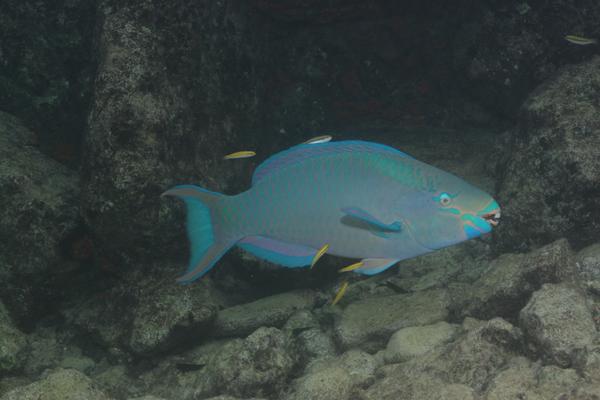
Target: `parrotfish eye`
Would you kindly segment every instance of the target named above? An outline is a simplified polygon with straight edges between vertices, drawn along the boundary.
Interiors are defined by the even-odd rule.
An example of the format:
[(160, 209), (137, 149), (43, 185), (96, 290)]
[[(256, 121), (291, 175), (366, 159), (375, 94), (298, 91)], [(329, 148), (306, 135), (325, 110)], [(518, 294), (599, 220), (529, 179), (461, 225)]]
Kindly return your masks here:
[(452, 200), (451, 196), (447, 193), (446, 194), (445, 192), (440, 194), (439, 199), (440, 204), (445, 207), (450, 205), (452, 201)]

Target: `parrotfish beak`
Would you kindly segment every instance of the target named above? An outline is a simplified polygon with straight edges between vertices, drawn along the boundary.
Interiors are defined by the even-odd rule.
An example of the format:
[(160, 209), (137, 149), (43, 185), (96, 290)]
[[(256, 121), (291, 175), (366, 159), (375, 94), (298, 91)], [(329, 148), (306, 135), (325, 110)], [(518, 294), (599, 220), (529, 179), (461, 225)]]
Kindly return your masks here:
[(464, 226), (464, 230), (469, 240), (470, 239), (481, 236), (482, 234), (489, 233), (492, 229), (494, 227), (498, 225), (501, 214), (500, 207), (496, 201), (492, 200), (487, 206), (476, 214), (477, 215), (467, 214), (463, 215), (462, 219), (465, 220)]

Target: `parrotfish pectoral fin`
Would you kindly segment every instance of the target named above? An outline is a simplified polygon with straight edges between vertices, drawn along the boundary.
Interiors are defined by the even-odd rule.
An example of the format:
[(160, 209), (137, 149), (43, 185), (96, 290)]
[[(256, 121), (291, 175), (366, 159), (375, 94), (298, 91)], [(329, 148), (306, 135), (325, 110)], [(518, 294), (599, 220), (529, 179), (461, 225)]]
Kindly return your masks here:
[(396, 259), (371, 258), (363, 259), (361, 262), (362, 265), (359, 268), (353, 269), (356, 272), (365, 275), (374, 275), (384, 271), (389, 268), (395, 264), (400, 260)]
[(356, 207), (344, 207), (341, 211), (348, 216), (365, 222), (381, 230), (386, 231), (397, 232), (401, 231), (402, 227), (400, 222), (396, 221), (392, 223), (387, 224), (381, 221), (366, 211), (360, 208)]
[(180, 283), (189, 283), (201, 277), (208, 272), (223, 255), (234, 243), (224, 242), (215, 234), (215, 230), (211, 215), (211, 209), (217, 206), (218, 201), (223, 195), (218, 193), (212, 192), (193, 185), (181, 185), (173, 188), (163, 193), (163, 196), (175, 196), (181, 198), (185, 203), (187, 210), (187, 231), (190, 244), (191, 255), (187, 272), (181, 277), (176, 280)]
[(296, 244), (288, 243), (263, 236), (248, 236), (238, 242), (238, 246), (258, 257), (279, 265), (292, 268), (310, 266), (318, 250), (311, 247)]

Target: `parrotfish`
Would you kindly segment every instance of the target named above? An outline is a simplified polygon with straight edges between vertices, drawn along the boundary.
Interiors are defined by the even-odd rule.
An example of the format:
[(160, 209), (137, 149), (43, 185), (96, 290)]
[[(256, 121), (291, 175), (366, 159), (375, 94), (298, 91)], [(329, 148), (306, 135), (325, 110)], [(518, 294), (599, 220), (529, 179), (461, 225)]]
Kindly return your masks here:
[(194, 185), (179, 185), (162, 194), (183, 199), (187, 209), (187, 230), (191, 251), (188, 271), (177, 280), (182, 283), (189, 283), (205, 275), (231, 247), (238, 246), (260, 258), (290, 268), (310, 266), (325, 252), (330, 255), (361, 259), (351, 270), (357, 273), (368, 275), (380, 273), (403, 259), (411, 258), (487, 234), (497, 225), (500, 217), (500, 206), (490, 195), (454, 175), (420, 161), (403, 152), (382, 144), (355, 140), (345, 141), (301, 144), (273, 155), (256, 168), (250, 190), (231, 196), (213, 192)]

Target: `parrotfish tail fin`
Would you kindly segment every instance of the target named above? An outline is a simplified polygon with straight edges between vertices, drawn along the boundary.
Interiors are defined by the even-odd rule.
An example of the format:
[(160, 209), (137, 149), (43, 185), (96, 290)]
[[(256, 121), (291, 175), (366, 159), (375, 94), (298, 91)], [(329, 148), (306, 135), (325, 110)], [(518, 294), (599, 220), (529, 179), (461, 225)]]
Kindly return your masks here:
[(187, 231), (190, 244), (191, 255), (188, 268), (185, 274), (177, 279), (177, 282), (184, 284), (189, 283), (205, 275), (224, 254), (228, 249), (234, 245), (235, 241), (230, 240), (220, 237), (218, 227), (214, 220), (214, 210), (225, 196), (218, 193), (209, 191), (193, 185), (180, 185), (163, 192), (162, 196), (176, 196), (184, 201), (187, 209)]

